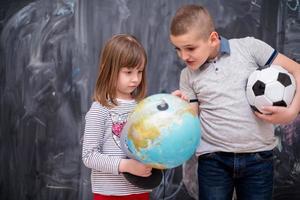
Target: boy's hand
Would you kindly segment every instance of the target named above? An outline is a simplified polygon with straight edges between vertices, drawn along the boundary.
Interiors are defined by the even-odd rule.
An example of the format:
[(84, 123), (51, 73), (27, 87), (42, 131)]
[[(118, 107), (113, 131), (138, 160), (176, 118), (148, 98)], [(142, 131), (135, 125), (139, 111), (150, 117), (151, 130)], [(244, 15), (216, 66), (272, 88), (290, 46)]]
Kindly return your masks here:
[(150, 176), (151, 175), (152, 167), (146, 165), (133, 159), (122, 159), (119, 165), (119, 171), (122, 172), (127, 172), (137, 176), (146, 177)]
[(287, 124), (291, 122), (297, 117), (298, 113), (296, 112), (292, 109), (286, 107), (274, 106), (267, 106), (263, 108), (263, 112), (268, 113), (270, 114), (262, 114), (258, 112), (255, 112), (256, 116), (261, 119), (273, 124)]
[(176, 90), (171, 93), (171, 94), (180, 98), (186, 101), (189, 101), (188, 97), (181, 91), (180, 90)]

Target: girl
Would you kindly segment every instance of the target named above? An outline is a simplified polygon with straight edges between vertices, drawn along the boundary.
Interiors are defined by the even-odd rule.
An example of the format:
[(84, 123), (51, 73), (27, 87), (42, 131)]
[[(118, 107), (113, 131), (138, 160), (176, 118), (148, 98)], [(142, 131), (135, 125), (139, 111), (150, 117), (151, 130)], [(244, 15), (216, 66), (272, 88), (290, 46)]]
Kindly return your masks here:
[(138, 101), (145, 97), (146, 91), (146, 69), (147, 59), (145, 51), (141, 44), (137, 40), (136, 38), (130, 35), (120, 34), (112, 37), (106, 44), (102, 52), (100, 66), (99, 64), (100, 72), (96, 84), (94, 95), (94, 101), (90, 109), (86, 115), (86, 120), (83, 144), (82, 160), (87, 167), (92, 169), (91, 178), (92, 186), (92, 190), (94, 194), (94, 200), (127, 199), (131, 199), (150, 200), (149, 194), (150, 190), (141, 189), (129, 183), (121, 173), (126, 172), (137, 176), (146, 177), (150, 176), (152, 168), (133, 159), (127, 159), (120, 147), (120, 133), (126, 121), (128, 115), (133, 109)]

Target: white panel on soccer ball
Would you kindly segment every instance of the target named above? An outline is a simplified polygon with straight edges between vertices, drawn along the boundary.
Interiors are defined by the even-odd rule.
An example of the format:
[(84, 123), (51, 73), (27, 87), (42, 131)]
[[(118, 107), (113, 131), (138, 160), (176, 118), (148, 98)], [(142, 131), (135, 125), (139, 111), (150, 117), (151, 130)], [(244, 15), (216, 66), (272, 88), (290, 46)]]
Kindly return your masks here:
[(260, 71), (256, 70), (255, 71), (251, 73), (248, 79), (247, 83), (247, 87), (250, 86), (252, 87), (257, 80), (258, 78), (259, 73), (260, 75)]
[(284, 87), (280, 82), (276, 81), (271, 83), (266, 84), (265, 92), (265, 96), (271, 101), (273, 102), (277, 102), (283, 100), (284, 92)]
[(296, 88), (294, 85), (290, 85), (286, 87), (284, 91), (284, 94), (283, 99), (287, 105), (290, 105), (293, 99), (295, 94)]
[(246, 93), (248, 101), (248, 102), (250, 105), (254, 105), (255, 100), (255, 96), (253, 91), (252, 88), (253, 87), (247, 87), (246, 89)]
[(278, 70), (275, 68), (269, 67), (264, 69), (263, 69), (260, 74), (259, 76), (259, 80), (263, 82), (263, 83), (267, 83), (272, 82), (277, 80), (278, 74)]
[(255, 99), (255, 104), (254, 104), (255, 106), (260, 112), (265, 113), (267, 112), (263, 112), (262, 109), (263, 106), (271, 106), (274, 104), (264, 95), (260, 95), (262, 96), (257, 96)]
[(295, 88), (296, 90), (296, 82), (294, 76), (289, 73), (288, 74), (292, 82), (292, 84)]
[(277, 69), (282, 72), (288, 73), (288, 71), (282, 67), (278, 65), (273, 64), (269, 67), (273, 67)]

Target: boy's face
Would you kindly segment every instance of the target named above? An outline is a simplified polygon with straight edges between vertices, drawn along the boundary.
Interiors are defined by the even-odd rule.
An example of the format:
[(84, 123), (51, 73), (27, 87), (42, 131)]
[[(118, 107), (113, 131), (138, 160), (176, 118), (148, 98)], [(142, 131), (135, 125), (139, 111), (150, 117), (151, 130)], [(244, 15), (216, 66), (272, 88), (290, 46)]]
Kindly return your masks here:
[(215, 57), (217, 55), (214, 55), (216, 51), (215, 44), (212, 40), (211, 35), (208, 40), (207, 38), (206, 40), (200, 38), (198, 33), (197, 30), (193, 29), (187, 33), (182, 35), (176, 36), (170, 35), (170, 39), (172, 44), (174, 45), (178, 55), (186, 64), (190, 69), (195, 70), (197, 69), (204, 64), (207, 60)]

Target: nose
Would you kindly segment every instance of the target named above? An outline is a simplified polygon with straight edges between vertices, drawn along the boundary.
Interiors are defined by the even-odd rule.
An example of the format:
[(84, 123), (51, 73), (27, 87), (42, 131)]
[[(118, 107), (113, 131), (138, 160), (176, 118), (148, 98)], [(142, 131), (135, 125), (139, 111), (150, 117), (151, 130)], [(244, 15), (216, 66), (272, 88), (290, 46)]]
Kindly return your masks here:
[(131, 78), (132, 82), (138, 82), (139, 78), (139, 74), (137, 73), (133, 73), (132, 77)]
[(180, 53), (180, 55), (179, 55), (182, 60), (185, 61), (189, 58), (189, 54), (185, 51), (182, 50)]

